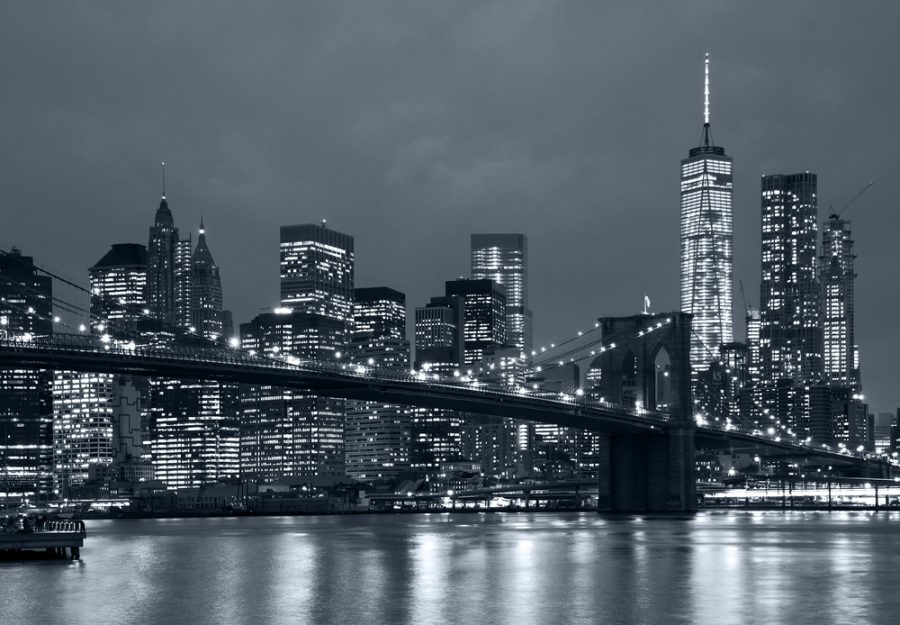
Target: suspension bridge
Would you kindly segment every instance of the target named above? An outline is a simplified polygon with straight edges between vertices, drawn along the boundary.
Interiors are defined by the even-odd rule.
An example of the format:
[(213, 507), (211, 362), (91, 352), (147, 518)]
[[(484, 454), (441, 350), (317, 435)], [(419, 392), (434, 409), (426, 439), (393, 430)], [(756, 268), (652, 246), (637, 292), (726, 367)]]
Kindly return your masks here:
[[(239, 344), (205, 340), (184, 328), (149, 333), (109, 317), (151, 321), (146, 310), (84, 289), (75, 282), (43, 269), (55, 282), (80, 292), (81, 302), (54, 294), (41, 308), (7, 297), (3, 303), (6, 309), (38, 321), (51, 331), (6, 333), (0, 339), (0, 368), (62, 370), (218, 381), (288, 388), (316, 395), (459, 411), (464, 413), (508, 417), (587, 430), (601, 434), (599, 504), (603, 511), (690, 511), (696, 507), (694, 468), (696, 448), (748, 451), (808, 463), (851, 466), (858, 471), (885, 473), (886, 465), (799, 439), (772, 415), (773, 428), (762, 431), (754, 424), (741, 424), (719, 416), (698, 414), (692, 394), (689, 356), (691, 316), (680, 312), (599, 318), (593, 330), (553, 347), (553, 351), (534, 358), (535, 371), (580, 362), (603, 373), (590, 394), (583, 393), (585, 378), (578, 374), (574, 386), (549, 393), (541, 384), (489, 384), (466, 372), (448, 377), (420, 371), (384, 370), (336, 357), (331, 360), (302, 359), (289, 353), (260, 353), (240, 348)], [(47, 297), (25, 282), (6, 285), (36, 297)], [(107, 318), (99, 318), (95, 311), (102, 310)]]

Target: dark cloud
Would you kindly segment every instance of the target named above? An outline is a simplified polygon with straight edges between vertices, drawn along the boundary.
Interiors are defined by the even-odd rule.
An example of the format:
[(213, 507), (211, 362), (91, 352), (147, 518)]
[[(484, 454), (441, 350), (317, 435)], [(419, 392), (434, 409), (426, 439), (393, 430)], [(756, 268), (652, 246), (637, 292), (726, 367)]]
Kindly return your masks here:
[(168, 193), (178, 226), (191, 231), (205, 214), (211, 248), (222, 268), (227, 304), (241, 321), (277, 300), (277, 226), (328, 219), (330, 225), (357, 237), (358, 285), (384, 284), (406, 291), (411, 307), (442, 291), (443, 280), (468, 273), (468, 233), (479, 231), (520, 231), (530, 236), (532, 301), (538, 342), (557, 340), (602, 315), (634, 312), (646, 291), (659, 309), (678, 307), (678, 162), (700, 138), (703, 51), (712, 52), (713, 137), (736, 159), (736, 278), (743, 279), (751, 303), (759, 303), (759, 176), (766, 172), (817, 171), (823, 208), (874, 179), (876, 186), (851, 210), (858, 257), (857, 322), (865, 388), (879, 411), (900, 404), (894, 385), (898, 294), (894, 235), (900, 223), (893, 210), (898, 85), (894, 77), (900, 5), (880, 3), (569, 2), (523, 1), (514, 2), (198, 3), (163, 2), (96, 5), (21, 3), (5, 5), (0, 23), (0, 177), (4, 206), (1, 245), (13, 244), (80, 279), (112, 242), (145, 242), (159, 194), (159, 160), (168, 160)]

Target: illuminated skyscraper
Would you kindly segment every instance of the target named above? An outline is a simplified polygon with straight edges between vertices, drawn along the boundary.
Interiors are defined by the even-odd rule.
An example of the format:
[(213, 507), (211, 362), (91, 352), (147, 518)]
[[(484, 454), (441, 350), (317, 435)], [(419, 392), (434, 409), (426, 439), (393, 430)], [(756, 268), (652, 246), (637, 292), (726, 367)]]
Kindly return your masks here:
[(507, 343), (517, 348), (520, 353), (530, 354), (533, 340), (532, 313), (528, 305), (528, 256), (527, 237), (522, 234), (471, 234), (471, 278), (476, 279), (489, 279), (505, 287), (507, 302), (506, 324), (507, 328)]
[[(242, 348), (261, 352), (277, 353), (284, 357), (333, 361), (346, 360), (353, 320), (354, 266), (353, 237), (319, 225), (310, 224), (280, 227), (280, 246), (281, 307), (261, 314), (240, 328)], [(320, 476), (338, 479), (344, 475), (344, 400), (310, 395), (302, 391), (252, 385), (241, 388), (241, 443), (242, 473), (247, 479), (264, 482), (288, 476)]]
[[(52, 455), (53, 433), (51, 392), (52, 386), (52, 373), (46, 370), (30, 369), (2, 369), (0, 373), (0, 491), (11, 500), (49, 496), (52, 488)], [(19, 340), (46, 338), (52, 335), (52, 279), (38, 272), (31, 257), (24, 256), (14, 247), (11, 254), (0, 254), (0, 338)]]
[(461, 296), (464, 301), (464, 326), (463, 337), (464, 343), (463, 364), (467, 365), (480, 363), (484, 360), (490, 348), (507, 345), (506, 314), (507, 310), (505, 288), (501, 285), (489, 279), (474, 280), (459, 279), (446, 282), (446, 296)]
[(281, 304), (296, 311), (328, 317), (347, 324), (348, 339), (353, 316), (354, 271), (354, 252), (353, 237), (327, 228), (323, 225), (311, 224), (281, 227), (280, 259), (281, 279)]
[[(171, 489), (197, 487), (238, 476), (240, 471), (238, 412), (238, 385), (209, 380), (177, 380), (156, 378), (151, 383), (152, 454), (157, 477)], [(219, 270), (208, 247), (205, 230), (201, 222), (196, 250), (190, 251), (191, 238), (179, 242), (176, 248), (176, 276), (177, 294), (176, 319), (179, 326), (200, 337), (214, 341), (222, 339), (223, 330), (222, 289)]]
[(134, 338), (139, 330), (146, 306), (146, 291), (148, 264), (147, 250), (143, 245), (130, 243), (112, 244), (111, 249), (94, 265), (89, 270), (92, 293), (91, 303), (92, 331), (102, 335), (107, 334), (112, 338), (127, 341)]
[(198, 335), (215, 341), (220, 339), (223, 335), (223, 305), (222, 288), (219, 269), (214, 260), (207, 244), (205, 230), (201, 219), (198, 241), (190, 262), (191, 271), (190, 290), (191, 327), (194, 327)]
[[(408, 471), (410, 463), (410, 424), (412, 409), (404, 406), (373, 402), (347, 400), (344, 431), (346, 470), (348, 475), (357, 479), (370, 479), (384, 477), (394, 477), (403, 471)], [(379, 371), (405, 372), (409, 370), (410, 352), (406, 332), (406, 307), (404, 294), (386, 287), (355, 289), (354, 328), (348, 352), (352, 364)]]
[(818, 382), (822, 377), (822, 339), (817, 244), (817, 175), (809, 172), (789, 175), (763, 175), (761, 186), (762, 202), (762, 255), (760, 348), (761, 378), (765, 384), (786, 377), (798, 383)]
[(854, 263), (853, 242), (851, 235), (850, 222), (832, 213), (823, 232), (823, 245), (820, 269), (820, 280), (822, 291), (822, 317), (825, 379), (828, 383), (852, 387), (859, 391), (860, 380), (858, 348), (855, 344), (854, 315)]
[(709, 59), (707, 54), (705, 66), (704, 121), (700, 146), (690, 149), (688, 158), (681, 160), (681, 310), (692, 314), (691, 363), (695, 370), (705, 369), (710, 361), (718, 357), (719, 345), (733, 342), (732, 298), (733, 260), (732, 158), (726, 155), (724, 149), (712, 143), (709, 108)]
[(148, 249), (147, 304), (152, 316), (167, 325), (174, 325), (176, 321), (175, 257), (178, 240), (178, 231), (174, 224), (174, 220), (164, 192), (156, 213), (154, 224), (150, 229)]

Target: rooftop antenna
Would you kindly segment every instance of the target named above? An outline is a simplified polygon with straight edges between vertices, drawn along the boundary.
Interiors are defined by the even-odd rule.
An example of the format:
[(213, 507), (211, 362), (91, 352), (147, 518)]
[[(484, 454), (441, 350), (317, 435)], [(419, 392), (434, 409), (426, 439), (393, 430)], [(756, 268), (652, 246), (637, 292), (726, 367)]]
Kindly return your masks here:
[(704, 147), (710, 146), (710, 97), (709, 74), (709, 53), (705, 52), (704, 71), (704, 115), (703, 138)]
[(705, 74), (704, 97), (704, 123), (707, 127), (710, 123), (710, 103), (709, 96), (710, 98), (709, 77), (709, 55), (708, 51), (705, 55)]
[(165, 187), (165, 165), (167, 164), (163, 160), (161, 164), (162, 168), (162, 198), (166, 199), (165, 198), (166, 196)]

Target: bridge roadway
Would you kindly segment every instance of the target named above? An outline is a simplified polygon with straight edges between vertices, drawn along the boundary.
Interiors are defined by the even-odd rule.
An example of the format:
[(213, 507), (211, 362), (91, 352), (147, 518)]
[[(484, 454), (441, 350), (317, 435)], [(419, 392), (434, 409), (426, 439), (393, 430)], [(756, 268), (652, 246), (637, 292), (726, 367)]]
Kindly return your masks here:
[[(196, 346), (136, 347), (132, 348), (100, 343), (96, 336), (65, 335), (51, 340), (14, 341), (0, 339), (0, 369), (36, 368), (188, 379), (200, 379), (273, 386), (326, 396), (514, 418), (582, 429), (605, 434), (662, 433), (671, 419), (666, 413), (635, 409), (575, 396), (537, 396), (524, 390), (486, 384), (476, 380), (436, 378), (423, 373), (405, 373), (368, 368), (355, 364), (266, 357), (251, 354), (245, 350)], [(813, 456), (820, 462), (839, 464), (865, 463), (865, 459), (734, 429), (702, 424), (695, 429), (696, 446), (700, 448), (724, 448), (744, 452), (762, 451), (768, 457), (799, 458)]]

